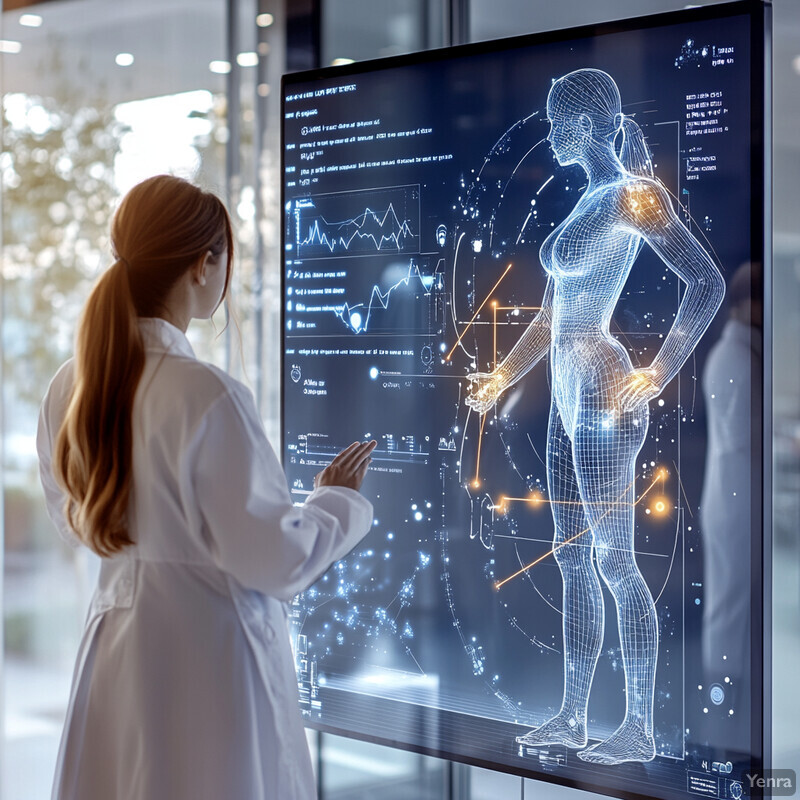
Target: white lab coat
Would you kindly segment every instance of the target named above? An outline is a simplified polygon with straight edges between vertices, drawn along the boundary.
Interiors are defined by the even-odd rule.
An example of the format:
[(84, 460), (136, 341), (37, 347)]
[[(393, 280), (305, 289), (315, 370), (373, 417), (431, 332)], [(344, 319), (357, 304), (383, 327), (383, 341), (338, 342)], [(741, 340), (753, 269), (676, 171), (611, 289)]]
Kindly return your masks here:
[[(147, 351), (146, 363), (134, 402), (133, 490), (129, 507), (129, 525), (135, 544), (114, 558), (104, 559), (78, 654), (53, 788), (53, 800), (306, 800), (315, 797), (312, 769), (298, 705), (297, 683), (286, 622), (285, 603), (346, 553), (369, 531), (373, 506), (357, 492), (343, 487), (317, 488), (300, 508), (293, 506), (281, 466), (268, 442), (250, 391), (221, 370), (196, 359), (184, 333), (162, 319), (140, 320)], [(38, 441), (41, 475), (49, 513), (62, 536), (78, 544), (62, 515), (64, 499), (52, 475), (51, 454), (72, 384), (72, 362), (67, 362), (53, 379), (41, 408)]]

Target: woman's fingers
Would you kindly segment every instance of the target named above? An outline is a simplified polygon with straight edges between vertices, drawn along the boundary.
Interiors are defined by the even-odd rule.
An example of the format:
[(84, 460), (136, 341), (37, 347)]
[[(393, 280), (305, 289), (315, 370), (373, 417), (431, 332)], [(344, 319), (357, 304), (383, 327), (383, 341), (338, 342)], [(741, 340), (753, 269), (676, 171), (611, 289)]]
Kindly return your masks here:
[(346, 460), (350, 464), (360, 463), (374, 448), (378, 443), (374, 440), (367, 442), (362, 442), (350, 452)]
[(373, 440), (366, 443), (361, 449), (356, 459), (362, 464), (365, 460), (371, 460), (371, 454), (377, 445), (377, 441)]
[(361, 464), (356, 472), (356, 478), (359, 484), (363, 481), (369, 466), (372, 460), (371, 458), (367, 457)]
[(367, 442), (355, 442), (343, 451), (334, 459), (334, 463), (341, 469), (351, 472), (355, 471), (361, 464), (365, 458), (366, 459), (378, 443), (374, 440)]
[(360, 442), (354, 442), (335, 456), (332, 463), (336, 462), (340, 462), (346, 460), (348, 456), (352, 455), (356, 450), (359, 446)]
[(374, 440), (366, 442), (355, 442), (336, 456), (330, 464), (320, 473), (315, 478), (314, 487), (327, 485), (342, 486), (358, 490), (364, 478), (371, 459), (370, 455), (378, 443)]
[(331, 463), (331, 466), (335, 465), (338, 468), (347, 470), (351, 462), (356, 456), (362, 444), (358, 442), (354, 442), (343, 450), (335, 457)]

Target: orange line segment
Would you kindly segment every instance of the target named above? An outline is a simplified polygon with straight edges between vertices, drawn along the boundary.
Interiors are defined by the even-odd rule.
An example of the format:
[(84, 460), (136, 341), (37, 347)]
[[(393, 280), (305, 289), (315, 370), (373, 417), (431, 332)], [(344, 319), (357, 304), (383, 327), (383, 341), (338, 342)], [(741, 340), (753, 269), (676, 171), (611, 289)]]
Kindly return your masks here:
[(487, 295), (473, 315), (470, 321), (457, 339), (451, 350), (444, 359), (448, 362), (456, 348), (477, 317), (481, 310), (497, 287), (504, 278), (513, 265), (509, 263), (506, 269)]
[[(499, 590), (502, 586), (514, 578), (524, 573), (564, 546), (574, 541), (592, 529), (589, 527), (569, 538), (555, 546), (529, 564), (524, 566), (513, 574), (501, 581), (495, 583), (495, 590)], [(640, 503), (656, 484), (660, 480), (664, 480), (666, 476), (666, 471), (661, 469), (656, 477), (635, 503), (632, 504), (634, 507)], [(617, 500), (613, 505), (615, 506), (619, 504), (619, 500), (624, 496), (633, 484), (629, 484)], [(613, 508), (609, 508), (606, 512), (601, 515), (598, 522), (611, 512)], [(509, 500), (514, 498), (504, 498), (504, 500)]]

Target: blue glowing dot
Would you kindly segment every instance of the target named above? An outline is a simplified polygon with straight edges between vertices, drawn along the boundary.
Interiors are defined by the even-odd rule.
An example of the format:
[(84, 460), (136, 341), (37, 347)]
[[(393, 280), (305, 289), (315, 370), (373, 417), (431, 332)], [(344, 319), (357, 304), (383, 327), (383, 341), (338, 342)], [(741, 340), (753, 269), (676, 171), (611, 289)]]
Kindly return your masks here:
[(394, 534), (392, 532), (388, 532), (390, 533), (387, 533), (387, 538), (388, 540), (392, 540), (394, 538)]
[(441, 352), (445, 352), (447, 348), (446, 343), (442, 342), (439, 347), (439, 348)]
[(372, 380), (376, 380), (379, 376), (380, 372), (378, 368), (374, 366), (370, 368), (369, 373), (370, 377)]
[(699, 605), (698, 606), (702, 603), (701, 602), (700, 598), (696, 598), (695, 601), (695, 605)]
[(417, 511), (416, 513), (415, 511), (414, 517), (416, 521), (421, 521), (423, 518), (423, 514), (421, 511)]
[(388, 551), (387, 550), (384, 554), (384, 559), (387, 560), (391, 557), (391, 553)]
[(357, 312), (350, 315), (350, 324), (354, 331), (358, 331), (361, 325), (362, 319), (361, 315)]

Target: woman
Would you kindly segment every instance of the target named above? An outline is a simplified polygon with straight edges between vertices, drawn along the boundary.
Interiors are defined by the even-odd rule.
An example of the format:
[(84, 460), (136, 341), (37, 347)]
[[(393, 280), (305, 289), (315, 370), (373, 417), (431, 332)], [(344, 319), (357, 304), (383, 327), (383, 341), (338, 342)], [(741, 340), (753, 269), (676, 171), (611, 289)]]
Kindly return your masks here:
[[(548, 432), (547, 473), (555, 529), (554, 552), (563, 580), (564, 694), (558, 714), (517, 741), (526, 745), (561, 744), (582, 750), (577, 754), (585, 761), (608, 764), (654, 758), (653, 703), (658, 636), (655, 606), (634, 558), (635, 463), (648, 431), (648, 402), (658, 396), (684, 364), (712, 320), (724, 296), (724, 280), (711, 258), (676, 216), (665, 188), (653, 176), (647, 148), (638, 125), (622, 114), (619, 90), (610, 75), (596, 69), (582, 69), (556, 80), (548, 95), (549, 142), (559, 165), (580, 164), (589, 182), (572, 212), (543, 242), (539, 258), (548, 275), (541, 311), (493, 374), (472, 374), (468, 405), (483, 414), (549, 351), (552, 374), (552, 398)], [(643, 241), (687, 284), (671, 330), (648, 368), (634, 369), (626, 350), (609, 332), (612, 314)], [(622, 724), (609, 738), (587, 748), (587, 704), (603, 638), (604, 610), (601, 587), (593, 562), (593, 548), (598, 571), (615, 599), (623, 660), (627, 704)], [(614, 143), (621, 132), (624, 138), (619, 158)]]
[(77, 335), (76, 355), (54, 377), (42, 405), (38, 439), (41, 475), (51, 518), (66, 539), (86, 545), (103, 558), (77, 661), (53, 790), (56, 800), (229, 800), (306, 800), (316, 795), (300, 713), (284, 604), (352, 548), (372, 526), (372, 505), (358, 494), (375, 443), (354, 443), (317, 476), (314, 490), (301, 508), (294, 507), (279, 463), (267, 440), (250, 391), (223, 371), (196, 359), (184, 332), (192, 318), (209, 318), (229, 291), (233, 257), (232, 223), (219, 199), (176, 177), (158, 176), (135, 186), (122, 202), (111, 225), (115, 264), (99, 279), (88, 300)]

